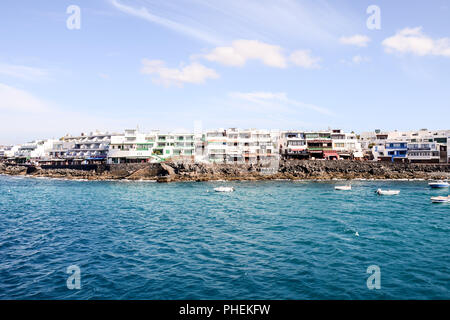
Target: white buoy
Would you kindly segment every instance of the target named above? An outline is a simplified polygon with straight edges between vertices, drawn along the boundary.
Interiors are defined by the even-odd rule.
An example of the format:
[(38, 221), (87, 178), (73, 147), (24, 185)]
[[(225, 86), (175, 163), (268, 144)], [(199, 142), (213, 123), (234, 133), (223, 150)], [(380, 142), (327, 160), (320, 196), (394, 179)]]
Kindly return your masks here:
[(359, 233), (357, 232), (356, 231), (355, 236), (359, 237)]

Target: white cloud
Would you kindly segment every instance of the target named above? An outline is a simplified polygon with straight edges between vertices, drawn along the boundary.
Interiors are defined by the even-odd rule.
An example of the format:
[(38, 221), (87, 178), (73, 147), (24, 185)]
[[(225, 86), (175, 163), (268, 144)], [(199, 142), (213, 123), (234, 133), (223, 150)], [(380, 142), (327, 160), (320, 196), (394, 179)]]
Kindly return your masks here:
[(357, 55), (352, 58), (352, 62), (355, 64), (360, 64), (364, 62), (369, 62), (370, 60), (370, 58), (364, 56), (358, 55)]
[(98, 76), (103, 79), (108, 80), (106, 79), (110, 79), (110, 76), (108, 74), (104, 73), (99, 73)]
[(110, 2), (114, 7), (123, 12), (162, 26), (172, 30), (176, 32), (184, 34), (215, 45), (223, 42), (216, 37), (196, 28), (191, 27), (186, 24), (181, 23), (155, 15), (151, 13), (144, 7), (137, 9), (130, 6), (125, 5), (116, 0), (110, 0)]
[(0, 64), (0, 75), (4, 75), (25, 80), (29, 80), (29, 81), (42, 79), (48, 77), (48, 73), (46, 70), (38, 68), (19, 65), (5, 64)]
[(368, 43), (371, 41), (369, 37), (364, 35), (352, 35), (354, 36), (346, 37), (342, 37), (338, 40), (341, 44), (358, 46), (359, 47), (367, 47)]
[[(333, 114), (331, 111), (325, 108), (310, 104), (299, 101), (293, 100), (288, 98), (286, 93), (282, 92), (250, 92), (246, 93), (238, 92), (233, 92), (228, 95), (232, 98), (238, 99), (250, 102), (255, 103), (262, 106), (272, 106), (275, 111), (296, 111), (291, 108), (293, 107), (298, 107), (304, 109), (308, 109), (325, 115), (332, 116)], [(283, 108), (285, 110), (280, 110)]]
[(350, 60), (344, 59), (340, 60), (341, 63), (349, 65), (358, 65), (362, 63), (369, 62), (371, 61), (371, 58), (369, 57), (358, 55), (354, 55)]
[(244, 66), (248, 60), (258, 60), (268, 66), (282, 68), (286, 68), (286, 60), (282, 52), (282, 48), (278, 46), (269, 44), (255, 40), (237, 40), (232, 42), (231, 46), (218, 47), (214, 49), (208, 54), (202, 55), (205, 59), (230, 66)]
[(293, 52), (290, 56), (290, 61), (296, 65), (297, 66), (309, 69), (313, 69), (320, 68), (319, 62), (322, 60), (318, 57), (313, 57), (310, 50), (298, 50)]
[(199, 84), (203, 83), (208, 79), (215, 79), (220, 77), (215, 70), (206, 67), (200, 63), (194, 62), (188, 65), (177, 68), (170, 68), (166, 67), (164, 61), (160, 60), (153, 60), (143, 59), (142, 62), (143, 65), (141, 71), (144, 74), (157, 74), (159, 77), (153, 80), (157, 83), (160, 83), (166, 86), (174, 85), (181, 86), (185, 83)]
[(450, 38), (433, 39), (422, 32), (422, 27), (417, 27), (415, 28), (406, 28), (397, 32), (394, 36), (385, 39), (382, 43), (387, 53), (411, 53), (420, 56), (432, 55), (450, 57)]
[(5, 111), (14, 111), (37, 113), (41, 112), (48, 111), (50, 108), (48, 103), (42, 100), (23, 90), (19, 89), (0, 83), (0, 110)]
[(194, 55), (190, 58), (194, 59), (199, 57), (204, 58), (210, 61), (217, 62), (229, 66), (244, 66), (248, 60), (257, 60), (270, 67), (282, 68), (286, 68), (288, 64), (288, 61), (297, 66), (310, 69), (316, 68), (320, 68), (319, 62), (321, 61), (321, 58), (313, 56), (310, 50), (300, 50), (294, 51), (287, 59), (283, 53), (284, 49), (279, 46), (269, 44), (255, 40), (237, 40), (232, 42), (232, 46), (217, 47), (207, 54), (199, 55)]

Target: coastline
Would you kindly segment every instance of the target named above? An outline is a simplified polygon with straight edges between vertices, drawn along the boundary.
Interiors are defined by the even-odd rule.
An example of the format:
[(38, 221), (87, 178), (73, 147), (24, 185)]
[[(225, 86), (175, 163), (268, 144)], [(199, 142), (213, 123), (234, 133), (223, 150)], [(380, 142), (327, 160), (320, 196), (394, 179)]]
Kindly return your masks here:
[(197, 182), (208, 181), (213, 182), (236, 181), (347, 181), (351, 180), (415, 181), (450, 179), (450, 164), (419, 164), (349, 161), (290, 160), (292, 161), (281, 161), (276, 168), (267, 168), (262, 165), (246, 164), (221, 164), (181, 163), (171, 162), (157, 163), (106, 165), (98, 165), (95, 170), (86, 170), (66, 168), (44, 168), (32, 166), (10, 165), (0, 164), (0, 174), (4, 175), (81, 181), (125, 181), (166, 182)]

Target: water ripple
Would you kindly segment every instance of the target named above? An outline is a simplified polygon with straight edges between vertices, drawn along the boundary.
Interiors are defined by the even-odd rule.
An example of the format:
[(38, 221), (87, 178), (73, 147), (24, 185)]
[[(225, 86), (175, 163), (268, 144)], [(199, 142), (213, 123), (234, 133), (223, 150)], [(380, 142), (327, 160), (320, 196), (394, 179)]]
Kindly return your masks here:
[[(431, 205), (429, 198), (443, 192), (428, 189), (425, 182), (373, 181), (353, 181), (353, 191), (346, 193), (334, 191), (335, 182), (221, 182), (161, 184), (132, 182), (75, 181), (21, 178), (0, 176), (0, 299), (326, 299), (450, 299), (450, 267), (450, 205)], [(379, 265), (382, 271), (382, 290), (367, 290), (367, 266)], [(68, 290), (66, 268), (75, 264), (81, 268), (81, 290)], [(394, 197), (378, 197), (373, 192), (378, 188), (401, 189), (401, 195)], [(224, 184), (236, 187), (233, 194), (221, 194), (207, 191)]]

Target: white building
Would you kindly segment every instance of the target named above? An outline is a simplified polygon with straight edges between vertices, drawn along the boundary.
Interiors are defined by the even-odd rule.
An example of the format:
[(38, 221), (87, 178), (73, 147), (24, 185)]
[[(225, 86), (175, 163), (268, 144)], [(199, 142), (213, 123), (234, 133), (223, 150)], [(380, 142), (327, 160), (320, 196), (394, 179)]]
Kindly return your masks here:
[(407, 137), (408, 145), (408, 159), (412, 162), (421, 162), (448, 163), (448, 146), (450, 134), (450, 130), (434, 130), (421, 129), (423, 130), (409, 132)]
[(281, 156), (285, 158), (302, 159), (307, 159), (309, 156), (307, 149), (307, 145), (304, 133), (303, 131), (291, 130), (281, 132), (280, 137), (280, 152)]
[(84, 164), (102, 162), (106, 160), (108, 152), (112, 134), (107, 132), (102, 132), (96, 131), (89, 134), (82, 133), (80, 136), (74, 136), (66, 135), (60, 140), (69, 143), (69, 148), (64, 157), (72, 164)]
[[(389, 137), (389, 133), (387, 132), (382, 132), (382, 131), (378, 129), (372, 132), (364, 132), (360, 134), (360, 138), (359, 141), (364, 152), (365, 151), (371, 151), (374, 145), (375, 146), (384, 146), (385, 142)], [(391, 134), (391, 138), (392, 140), (392, 136)]]
[(280, 151), (283, 157), (288, 158), (307, 159), (311, 157), (318, 158), (325, 158), (333, 155), (337, 158), (349, 159), (354, 158), (362, 158), (363, 156), (361, 145), (355, 133), (346, 133), (339, 129), (334, 130), (311, 132), (306, 132), (295, 130), (285, 131), (281, 133), (280, 144)]
[(243, 129), (232, 128), (228, 129), (222, 129), (207, 131), (205, 135), (205, 157), (209, 162), (224, 163), (263, 163), (279, 159), (278, 149), (279, 133), (274, 131), (251, 129)]
[(206, 159), (211, 162), (223, 163), (227, 161), (228, 141), (226, 130), (222, 129), (207, 131), (205, 134), (205, 149)]
[(5, 151), (5, 156), (12, 159), (16, 159), (16, 161), (23, 162), (34, 161), (45, 158), (48, 158), (49, 154), (49, 150), (51, 150), (54, 143), (58, 140), (52, 139), (48, 139), (44, 140), (38, 140), (30, 142), (24, 144), (16, 145)]
[(1, 146), (0, 149), (0, 158), (6, 158), (6, 151), (7, 147)]
[(434, 142), (428, 140), (428, 141), (420, 139), (422, 141), (412, 142), (408, 142), (407, 147), (407, 157), (410, 162), (440, 162), (440, 149), (438, 144)]
[(15, 155), (18, 151), (21, 145), (14, 145), (8, 148), (5, 148), (5, 156), (10, 159), (14, 158)]
[(363, 155), (361, 143), (359, 142), (355, 133), (346, 133), (339, 129), (331, 131), (331, 135), (333, 150), (337, 152), (340, 158), (346, 159), (357, 158), (363, 158)]
[(361, 134), (361, 140), (363, 147), (371, 150), (375, 161), (380, 160), (394, 160), (394, 158), (403, 158), (410, 162), (438, 162), (443, 163), (448, 162), (448, 147), (450, 130), (432, 130), (423, 129), (415, 131), (407, 131), (403, 132), (399, 131), (383, 132), (377, 130), (372, 133), (365, 133)]
[(154, 131), (147, 133), (142, 133), (134, 129), (127, 129), (123, 135), (116, 135), (111, 137), (111, 142), (108, 154), (108, 163), (128, 163), (151, 162), (157, 162), (167, 160), (194, 161), (195, 157), (195, 135), (192, 133), (161, 133), (158, 131)]

